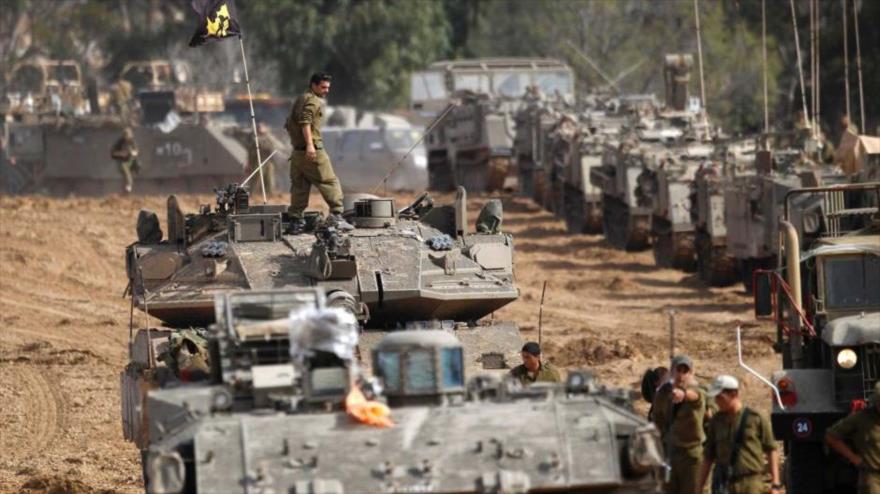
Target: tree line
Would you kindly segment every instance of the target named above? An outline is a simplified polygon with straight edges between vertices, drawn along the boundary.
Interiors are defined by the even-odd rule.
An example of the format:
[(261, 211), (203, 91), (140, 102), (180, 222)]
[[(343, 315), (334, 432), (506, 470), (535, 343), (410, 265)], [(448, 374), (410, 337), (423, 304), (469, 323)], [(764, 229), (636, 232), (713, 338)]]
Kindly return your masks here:
[[(258, 89), (290, 95), (303, 91), (310, 73), (321, 69), (334, 75), (331, 103), (378, 109), (404, 108), (408, 99), (409, 74), (437, 60), (497, 56), (534, 56), (561, 59), (574, 68), (581, 93), (606, 83), (577, 52), (585, 53), (626, 92), (662, 92), (662, 55), (669, 53), (697, 53), (693, 0), (237, 0), (253, 80)], [(241, 80), (238, 43), (223, 42), (192, 49), (185, 47), (195, 23), (186, 1), (174, 0), (7, 0), (7, 13), (0, 22), (0, 57), (7, 72), (17, 59), (38, 53), (57, 58), (73, 58), (107, 77), (130, 59), (175, 57), (191, 61), (199, 83), (227, 87)], [(730, 132), (751, 132), (763, 128), (762, 0), (699, 0), (707, 110)], [(880, 121), (880, 59), (876, 55), (880, 31), (872, 28), (880, 18), (880, 1), (846, 0), (851, 111), (855, 123), (873, 133)], [(789, 127), (802, 106), (790, 0), (766, 0), (767, 68), (771, 125)], [(821, 122), (833, 137), (845, 108), (843, 2), (818, 1)], [(802, 64), (809, 84), (810, 49), (809, 0), (795, 0)], [(859, 119), (854, 12), (858, 14), (866, 124)], [(693, 94), (699, 95), (697, 66), (690, 83)]]

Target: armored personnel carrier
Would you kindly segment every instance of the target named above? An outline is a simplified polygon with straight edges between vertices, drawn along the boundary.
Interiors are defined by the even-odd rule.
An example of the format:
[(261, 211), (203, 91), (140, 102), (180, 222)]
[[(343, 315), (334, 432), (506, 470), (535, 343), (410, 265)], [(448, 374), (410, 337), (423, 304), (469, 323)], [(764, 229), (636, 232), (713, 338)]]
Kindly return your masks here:
[[(216, 296), (216, 321), (206, 335), (214, 356), (209, 373), (199, 382), (149, 391), (147, 402), (151, 442), (143, 458), (147, 492), (283, 492), (334, 493), (450, 492), (463, 493), (508, 492), (656, 492), (662, 460), (661, 446), (656, 429), (633, 411), (628, 391), (603, 388), (586, 372), (571, 372), (564, 384), (528, 387), (483, 376), (472, 377), (465, 362), (467, 351), (453, 333), (440, 330), (409, 331), (386, 334), (371, 351), (373, 379), (359, 371), (354, 359), (357, 333), (352, 324), (324, 304), (322, 290), (313, 288), (288, 291), (235, 293)], [(289, 318), (274, 320), (273, 314), (289, 314)]]
[(637, 179), (636, 195), (639, 204), (650, 208), (652, 217), (650, 221), (654, 259), (657, 266), (673, 268), (692, 272), (696, 266), (696, 255), (694, 237), (694, 226), (690, 209), (692, 188), (696, 173), (710, 156), (714, 149), (713, 145), (703, 142), (694, 141), (672, 146), (651, 158), (643, 161), (645, 167)]
[[(756, 155), (756, 174), (732, 178), (724, 192), (725, 216), (725, 226), (727, 234), (727, 252), (738, 260), (741, 268), (741, 278), (747, 291), (751, 291), (753, 270), (771, 267), (778, 254), (778, 221), (785, 205), (785, 195), (795, 189), (845, 183), (847, 178), (838, 167), (818, 164), (814, 154), (806, 151), (809, 141), (800, 145), (790, 140), (795, 137), (788, 134), (764, 135), (764, 141)], [(811, 226), (810, 239), (819, 234), (824, 225), (816, 223)], [(822, 209), (821, 205), (797, 205), (799, 210), (811, 206)], [(774, 141), (791, 143), (773, 145)]]
[[(22, 76), (8, 89), (7, 100), (18, 102), (11, 110), (12, 122), (3, 122), (9, 143), (5, 159), (0, 160), (0, 191), (11, 194), (42, 192), (54, 195), (78, 194), (97, 195), (123, 191), (123, 178), (109, 152), (125, 126), (132, 125), (139, 152), (134, 188), (136, 193), (209, 192), (228, 183), (241, 180), (247, 151), (234, 136), (227, 134), (228, 126), (212, 121), (210, 116), (223, 110), (223, 94), (194, 87), (185, 65), (153, 60), (128, 64), (122, 74), (124, 80), (131, 82), (136, 92), (132, 101), (120, 102), (133, 111), (112, 113), (107, 91), (85, 91), (78, 65), (69, 62), (41, 65), (42, 73), (30, 66), (21, 66), (19, 72), (45, 75), (43, 79)], [(27, 104), (29, 91), (45, 88), (46, 98), (30, 98), (35, 104)]]
[(753, 138), (718, 143), (710, 160), (704, 161), (695, 173), (690, 204), (691, 219), (694, 226), (694, 249), (696, 253), (696, 267), (698, 276), (703, 282), (712, 286), (726, 286), (734, 283), (740, 279), (738, 260), (727, 252), (727, 233), (725, 219), (724, 189), (729, 186), (731, 180), (737, 176), (741, 177), (754, 174), (756, 143)]
[(529, 88), (534, 92), (560, 99), (572, 98), (574, 94), (574, 82), (571, 68), (557, 60), (520, 58), (497, 58), (435, 62), (425, 71), (413, 73), (411, 81), (411, 108), (424, 119), (421, 123), (427, 126), (436, 118), (443, 117), (427, 137), (429, 188), (449, 191), (456, 185), (461, 185), (472, 191), (497, 190), (510, 186), (511, 182), (508, 177), (512, 170), (514, 129), (512, 116)]
[[(770, 378), (779, 392), (779, 401), (774, 400), (771, 417), (775, 438), (784, 442), (786, 455), (786, 491), (795, 494), (812, 494), (856, 491), (857, 473), (849, 462), (835, 454), (826, 452), (824, 441), (826, 431), (834, 422), (865, 406), (880, 375), (880, 272), (880, 182), (791, 189), (783, 198), (778, 224), (780, 235), (775, 250), (781, 254), (772, 269), (755, 272), (755, 316), (773, 319), (777, 327), (776, 351), (781, 354), (781, 369)], [(797, 204), (822, 204), (822, 209), (803, 209)]]

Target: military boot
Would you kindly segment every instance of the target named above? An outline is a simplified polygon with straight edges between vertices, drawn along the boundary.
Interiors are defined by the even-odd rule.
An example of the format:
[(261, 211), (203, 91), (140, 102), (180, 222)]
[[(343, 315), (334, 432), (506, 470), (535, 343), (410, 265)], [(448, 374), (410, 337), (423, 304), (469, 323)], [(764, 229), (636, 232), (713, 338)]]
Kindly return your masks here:
[(291, 219), (286, 230), (285, 229), (285, 234), (292, 235), (298, 235), (304, 233), (306, 225), (305, 219), (300, 218), (295, 219)]
[(345, 220), (341, 214), (337, 213), (331, 213), (328, 217), (326, 221), (327, 225), (335, 227), (338, 230), (343, 232), (350, 231), (355, 229), (354, 225), (351, 224)]

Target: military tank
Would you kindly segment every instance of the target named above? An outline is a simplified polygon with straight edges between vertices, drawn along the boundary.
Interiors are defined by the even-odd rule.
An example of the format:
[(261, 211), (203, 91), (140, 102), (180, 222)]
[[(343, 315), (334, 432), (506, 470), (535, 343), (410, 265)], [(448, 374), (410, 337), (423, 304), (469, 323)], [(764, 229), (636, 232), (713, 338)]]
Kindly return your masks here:
[(506, 369), (517, 358), (522, 344), (516, 324), (482, 319), (519, 297), (513, 270), (513, 238), (500, 231), (502, 214), (500, 200), (490, 200), (480, 213), (474, 233), (467, 224), (466, 193), (460, 186), (453, 205), (435, 205), (427, 193), (420, 195), (410, 206), (397, 210), (393, 199), (364, 195), (348, 196), (345, 216), (357, 229), (342, 232), (314, 212), (306, 212), (307, 234), (286, 235), (287, 205), (251, 205), (247, 188), (234, 184), (217, 191), (216, 206), (203, 205), (198, 213), (184, 215), (175, 196), (168, 197), (167, 236), (160, 231), (157, 214), (143, 211), (138, 218), (138, 241), (127, 248), (126, 261), (132, 306), (161, 321), (164, 327), (139, 329), (132, 339), (131, 362), (123, 374), (123, 414), (127, 437), (144, 447), (138, 415), (144, 387), (155, 386), (157, 369), (167, 364), (179, 370), (204, 371), (209, 358), (200, 332), (216, 321), (215, 295), (228, 292), (313, 287), (323, 289), (330, 307), (342, 308), (354, 316), (363, 332), (359, 349), (366, 351), (381, 338), (382, 332), (424, 328), (441, 328), (455, 332), (464, 345), (466, 366), (470, 369)]
[[(147, 492), (295, 492), (299, 493), (390, 492), (522, 493), (533, 492), (657, 492), (663, 459), (657, 430), (632, 409), (630, 392), (601, 387), (588, 372), (571, 372), (565, 383), (521, 387), (513, 381), (469, 375), (465, 362), (467, 351), (453, 333), (441, 330), (407, 331), (386, 334), (372, 350), (372, 379), (355, 364), (356, 331), (351, 322), (328, 309), (321, 288), (216, 295), (216, 319), (207, 336), (215, 357), (209, 373), (201, 381), (149, 392), (147, 403), (152, 440), (144, 459)], [(289, 319), (272, 320), (275, 313), (290, 313)]]

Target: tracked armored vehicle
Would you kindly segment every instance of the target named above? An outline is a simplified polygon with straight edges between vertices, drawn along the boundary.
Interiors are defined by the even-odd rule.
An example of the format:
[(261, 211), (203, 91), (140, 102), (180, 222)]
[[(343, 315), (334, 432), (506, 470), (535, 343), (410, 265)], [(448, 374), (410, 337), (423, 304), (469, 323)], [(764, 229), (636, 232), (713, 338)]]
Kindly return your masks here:
[(693, 271), (696, 267), (696, 254), (694, 232), (694, 225), (690, 209), (692, 188), (696, 173), (712, 154), (715, 147), (708, 143), (695, 141), (672, 146), (656, 155), (643, 161), (643, 170), (637, 179), (638, 185), (636, 191), (638, 205), (648, 207), (651, 211), (651, 228), (653, 252), (656, 265), (662, 267), (670, 267), (686, 271)]
[[(372, 350), (373, 379), (359, 372), (354, 363), (355, 331), (325, 306), (321, 289), (239, 293), (216, 296), (216, 320), (206, 336), (215, 355), (210, 374), (198, 383), (150, 391), (147, 402), (153, 440), (144, 457), (147, 492), (294, 492), (298, 493), (395, 492), (517, 493), (548, 492), (650, 493), (657, 490), (662, 456), (657, 430), (632, 410), (629, 392), (600, 387), (588, 372), (572, 372), (565, 383), (523, 388), (513, 382), (471, 375), (465, 362), (467, 351), (452, 332), (436, 330), (398, 332), (385, 335)], [(369, 419), (359, 412), (364, 406), (373, 411)], [(289, 314), (289, 318), (274, 321), (273, 314)], [(366, 388), (369, 403), (359, 394)]]
[(127, 248), (126, 257), (133, 306), (161, 321), (164, 327), (153, 330), (142, 329), (134, 336), (131, 363), (123, 375), (123, 392), (128, 394), (123, 414), (132, 425), (125, 436), (143, 446), (138, 417), (142, 386), (152, 384), (156, 370), (166, 364), (156, 356), (171, 353), (172, 367), (178, 367), (182, 351), (186, 362), (208, 360), (197, 334), (216, 320), (215, 295), (227, 292), (312, 287), (323, 289), (330, 307), (341, 307), (354, 316), (363, 332), (360, 349), (364, 352), (381, 337), (381, 332), (425, 328), (440, 328), (455, 332), (464, 344), (468, 369), (512, 367), (522, 345), (516, 324), (481, 319), (519, 297), (513, 270), (513, 239), (500, 231), (502, 210), (498, 200), (490, 200), (481, 212), (476, 233), (468, 227), (465, 189), (459, 188), (454, 205), (436, 206), (426, 192), (406, 208), (397, 211), (393, 199), (351, 195), (345, 217), (358, 228), (341, 232), (323, 220), (317, 212), (306, 212), (309, 234), (285, 235), (287, 205), (250, 205), (248, 189), (235, 185), (217, 191), (217, 207), (203, 206), (199, 213), (184, 215), (174, 195), (168, 199), (167, 236), (160, 232), (155, 213), (142, 212), (138, 222), (138, 241)]
[(192, 85), (185, 65), (162, 61), (145, 61), (127, 64), (122, 75), (134, 88), (133, 101), (116, 102), (126, 108), (125, 114), (111, 112), (107, 91), (100, 92), (94, 84), (86, 92), (78, 66), (72, 63), (60, 63), (46, 77), (66, 77), (61, 83), (51, 78), (41, 82), (25, 77), (11, 87), (7, 97), (21, 103), (29, 83), (36, 89), (46, 86), (47, 98), (37, 98), (34, 105), (20, 104), (12, 106), (13, 121), (4, 124), (8, 140), (7, 158), (0, 161), (0, 190), (10, 194), (31, 193), (99, 195), (123, 191), (123, 178), (110, 154), (110, 150), (126, 126), (132, 126), (139, 153), (134, 187), (135, 193), (207, 192), (242, 178), (247, 151), (236, 138), (228, 133), (228, 126), (211, 120), (211, 116), (223, 110), (222, 93), (203, 90)]
[[(741, 268), (741, 279), (747, 291), (751, 291), (752, 276), (753, 270), (771, 267), (778, 252), (778, 221), (782, 216), (786, 194), (795, 189), (846, 183), (849, 179), (838, 167), (819, 164), (814, 154), (806, 151), (804, 145), (773, 145), (765, 142), (756, 154), (756, 174), (736, 177), (730, 181), (724, 192), (725, 214), (725, 226), (727, 233), (727, 252), (738, 260)], [(788, 141), (792, 135), (764, 135), (763, 140), (783, 139)], [(812, 236), (818, 235), (823, 226), (817, 223), (812, 226)], [(796, 204), (797, 209), (809, 207), (828, 208), (820, 205)]]
[(427, 138), (429, 187), (438, 190), (451, 190), (457, 184), (473, 192), (502, 189), (511, 186), (513, 175), (514, 124), (513, 116), (528, 90), (557, 99), (572, 99), (574, 94), (574, 81), (571, 68), (562, 62), (549, 59), (510, 58), (494, 58), (435, 62), (425, 71), (413, 73), (411, 80), (411, 108), (423, 119), (420, 123), (429, 125), (448, 110)]
[(719, 143), (710, 160), (705, 161), (695, 173), (690, 204), (691, 217), (694, 227), (694, 249), (696, 253), (696, 268), (698, 276), (703, 282), (712, 286), (727, 286), (740, 280), (740, 271), (737, 259), (727, 252), (727, 233), (725, 219), (724, 189), (729, 186), (734, 177), (741, 177), (754, 174), (756, 145), (754, 139), (741, 140)]
[(786, 491), (795, 494), (813, 494), (856, 491), (857, 473), (851, 463), (824, 448), (825, 432), (834, 422), (865, 406), (880, 375), (880, 211), (880, 182), (823, 187), (791, 189), (783, 198), (779, 221), (778, 258), (772, 269), (755, 271), (755, 316), (773, 319), (777, 327), (776, 351), (780, 353), (782, 370), (774, 373), (771, 380), (779, 392), (779, 400), (774, 402), (771, 416), (774, 436), (784, 442), (786, 457)]

